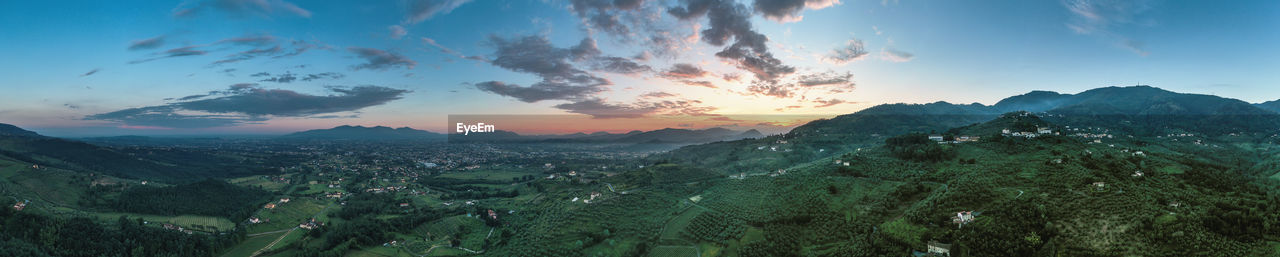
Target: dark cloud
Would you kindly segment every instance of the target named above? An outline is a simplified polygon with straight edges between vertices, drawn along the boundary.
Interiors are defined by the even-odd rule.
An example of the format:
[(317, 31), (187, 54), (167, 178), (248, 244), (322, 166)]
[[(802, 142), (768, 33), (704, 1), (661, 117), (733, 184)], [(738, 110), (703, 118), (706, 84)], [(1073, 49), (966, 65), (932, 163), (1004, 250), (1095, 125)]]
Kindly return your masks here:
[(299, 78), (294, 74), (286, 71), (284, 74), (277, 75), (266, 79), (260, 80), (260, 82), (265, 82), (286, 83), (291, 83)]
[(270, 77), (259, 81), (264, 82), (289, 83), (300, 80), (303, 81), (309, 81), (325, 79), (339, 79), (346, 76), (340, 73), (330, 72), (319, 73), (302, 75), (296, 74), (286, 71), (285, 73), (274, 76), (270, 76), (269, 73), (263, 72), (251, 75), (255, 77), (268, 76)]
[(475, 87), (480, 90), (500, 95), (511, 97), (521, 101), (530, 103), (545, 100), (570, 100), (584, 98), (604, 91), (604, 88), (599, 86), (586, 86), (563, 83), (539, 82), (527, 87), (496, 81), (488, 81), (475, 84)]
[(272, 75), (268, 72), (258, 72), (260, 73), (256, 73), (249, 75), (252, 77), (259, 77), (268, 76)]
[(894, 62), (907, 62), (911, 60), (914, 56), (913, 54), (906, 52), (890, 48), (883, 48), (881, 52), (881, 59)]
[(489, 43), (496, 47), (495, 58), (489, 62), (496, 66), (513, 71), (538, 75), (542, 80), (528, 87), (496, 81), (481, 82), (474, 85), (480, 90), (517, 99), (526, 102), (535, 102), (543, 100), (578, 100), (603, 91), (611, 82), (606, 79), (598, 77), (576, 67), (571, 61), (584, 59), (599, 54), (599, 50), (595, 48), (594, 41), (585, 39), (576, 46), (568, 48), (553, 47), (546, 38), (539, 36), (529, 36), (510, 40), (494, 36)]
[(99, 72), (100, 70), (100, 68), (95, 68), (79, 76), (82, 77), (93, 75)]
[(731, 61), (739, 68), (747, 71), (755, 75), (757, 79), (767, 81), (775, 81), (781, 77), (795, 72), (794, 67), (785, 65), (770, 53), (767, 45), (768, 37), (753, 30), (750, 20), (752, 14), (745, 6), (732, 0), (687, 0), (684, 6), (680, 6), (669, 9), (668, 13), (683, 20), (691, 20), (707, 17), (709, 21), (710, 27), (701, 31), (701, 38), (704, 42), (716, 46), (726, 45), (732, 38), (734, 42), (715, 55), (719, 57)]
[(366, 61), (365, 63), (353, 66), (351, 67), (355, 70), (369, 69), (382, 71), (402, 67), (408, 69), (412, 69), (416, 66), (416, 62), (402, 55), (395, 53), (377, 49), (356, 47), (349, 47), (348, 50)]
[(655, 112), (658, 108), (654, 106), (639, 107), (630, 105), (606, 103), (600, 99), (589, 99), (581, 101), (556, 105), (553, 107), (573, 113), (586, 114), (598, 119), (623, 118), (638, 118), (646, 116)]
[(834, 49), (832, 52), (825, 56), (826, 59), (837, 64), (844, 64), (863, 59), (868, 53), (865, 49), (863, 41), (855, 38), (855, 39), (848, 40), (844, 46)]
[(196, 95), (184, 97), (178, 102), (163, 105), (132, 108), (111, 112), (86, 116), (86, 120), (101, 120), (118, 122), (133, 126), (149, 126), (175, 128), (196, 128), (230, 126), (265, 121), (273, 117), (304, 117), (323, 114), (354, 111), (367, 107), (379, 105), (398, 99), (410, 91), (377, 86), (359, 86), (350, 88), (330, 87), (331, 95), (311, 95), (288, 90), (259, 88), (252, 84), (236, 84), (223, 91), (216, 91), (209, 95)]
[(762, 14), (762, 16), (768, 19), (780, 22), (794, 22), (799, 21), (803, 18), (800, 14), (803, 9), (807, 7), (811, 9), (820, 9), (834, 5), (839, 4), (839, 0), (755, 0), (753, 6), (755, 11)]
[(596, 70), (622, 74), (637, 74), (650, 71), (653, 69), (649, 66), (632, 61), (631, 59), (619, 57), (600, 57), (595, 59), (592, 65), (592, 69)]
[(332, 72), (323, 72), (325, 73), (309, 74), (301, 78), (302, 81), (308, 81), (324, 79), (340, 79), (345, 77), (345, 75), (340, 73)]
[(165, 36), (157, 36), (155, 37), (133, 41), (128, 48), (128, 50), (145, 50), (158, 48), (164, 44)]
[(233, 17), (256, 16), (270, 16), (278, 12), (282, 12), (308, 18), (311, 16), (311, 12), (292, 3), (282, 0), (206, 0), (208, 1), (189, 2), (185, 2), (174, 9), (173, 16), (178, 17), (192, 17), (199, 13), (204, 12), (211, 9), (221, 11)]
[(615, 35), (622, 37), (629, 37), (631, 30), (628, 25), (623, 23), (621, 15), (626, 11), (638, 9), (643, 4), (643, 0), (618, 0), (614, 1), (606, 0), (571, 0), (571, 5), (576, 14), (583, 19), (584, 25)]
[(466, 3), (471, 2), (471, 0), (411, 0), (408, 4), (407, 16), (406, 17), (404, 23), (409, 24), (415, 24), (426, 20), (440, 14), (447, 14), (458, 7)]
[(668, 78), (675, 79), (686, 79), (699, 78), (704, 76), (708, 74), (708, 72), (694, 65), (685, 63), (677, 63), (670, 68), (663, 72), (661, 75)]

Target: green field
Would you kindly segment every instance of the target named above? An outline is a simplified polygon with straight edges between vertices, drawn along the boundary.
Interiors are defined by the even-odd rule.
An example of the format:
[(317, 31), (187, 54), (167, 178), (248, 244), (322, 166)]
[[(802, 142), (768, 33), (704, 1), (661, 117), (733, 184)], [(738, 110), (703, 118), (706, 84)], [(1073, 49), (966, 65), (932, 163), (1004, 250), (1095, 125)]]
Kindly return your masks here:
[(196, 225), (215, 228), (221, 231), (231, 230), (235, 227), (235, 223), (226, 218), (218, 217), (191, 215), (167, 216), (143, 214), (107, 212), (92, 213), (92, 215), (102, 222), (114, 222), (122, 215), (127, 216), (129, 220), (139, 218), (151, 223), (167, 223), (177, 225), (186, 228), (192, 228), (198, 230), (205, 230), (194, 226)]
[(278, 201), (274, 201), (278, 206), (273, 209), (260, 209), (253, 217), (269, 221), (257, 224), (251, 224), (247, 225), (247, 230), (249, 234), (259, 233), (284, 229), (292, 228), (315, 216), (329, 204), (326, 200), (317, 200), (309, 198), (292, 198), (290, 202), (286, 203), (278, 203)]
[(247, 238), (221, 255), (223, 257), (243, 257), (252, 255), (255, 252), (261, 249), (277, 239), (281, 235), (278, 233), (276, 234), (271, 234)]
[(700, 255), (697, 249), (691, 246), (658, 246), (651, 251), (648, 256), (655, 257), (696, 257)]

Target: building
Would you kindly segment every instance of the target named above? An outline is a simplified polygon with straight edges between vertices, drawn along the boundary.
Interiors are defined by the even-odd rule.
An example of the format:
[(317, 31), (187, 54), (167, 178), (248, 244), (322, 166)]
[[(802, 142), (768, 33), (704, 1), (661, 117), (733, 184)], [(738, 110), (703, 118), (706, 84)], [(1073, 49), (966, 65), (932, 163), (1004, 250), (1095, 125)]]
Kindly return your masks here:
[(281, 198), (279, 201), (279, 203), (288, 203), (290, 200), (290, 198)]
[(16, 211), (21, 211), (26, 208), (27, 202), (25, 201), (20, 201), (13, 205), (13, 207), (15, 210)]
[(941, 135), (930, 135), (929, 134), (928, 139), (933, 141), (940, 142), (944, 140), (944, 137)]
[(949, 244), (945, 244), (935, 241), (929, 241), (927, 247), (927, 256), (949, 256), (949, 250), (952, 246)]
[(274, 209), (276, 206), (276, 204), (274, 203), (269, 203), (264, 206), (265, 209)]
[(962, 211), (957, 213), (955, 217), (952, 217), (952, 221), (960, 227), (973, 221), (976, 214), (972, 211)]

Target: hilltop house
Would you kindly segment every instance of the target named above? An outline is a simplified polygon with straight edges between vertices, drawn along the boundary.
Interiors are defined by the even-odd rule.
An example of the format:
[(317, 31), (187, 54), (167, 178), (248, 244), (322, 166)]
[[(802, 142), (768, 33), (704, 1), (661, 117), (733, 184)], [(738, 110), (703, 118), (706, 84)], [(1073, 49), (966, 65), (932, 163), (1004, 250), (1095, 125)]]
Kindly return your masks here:
[(265, 209), (274, 209), (276, 206), (276, 204), (274, 203), (269, 203), (264, 206)]
[(288, 203), (290, 200), (290, 198), (281, 198), (279, 201), (279, 203)]
[(944, 140), (944, 137), (941, 135), (930, 135), (929, 134), (928, 139), (936, 142), (940, 142)]
[(1106, 183), (1104, 182), (1095, 182), (1091, 184), (1095, 187), (1096, 192), (1097, 191), (1104, 191), (1106, 186)]
[(952, 217), (952, 221), (957, 224), (960, 228), (965, 224), (972, 222), (974, 219), (975, 215), (973, 211), (962, 211), (957, 213), (955, 217)]
[(498, 219), (498, 217), (495, 211), (491, 209), (490, 209), (488, 210), (487, 211), (488, 215), (491, 219), (496, 220)]
[(16, 211), (21, 211), (26, 208), (24, 207), (27, 205), (26, 201), (20, 201), (16, 203), (13, 207), (15, 210)]

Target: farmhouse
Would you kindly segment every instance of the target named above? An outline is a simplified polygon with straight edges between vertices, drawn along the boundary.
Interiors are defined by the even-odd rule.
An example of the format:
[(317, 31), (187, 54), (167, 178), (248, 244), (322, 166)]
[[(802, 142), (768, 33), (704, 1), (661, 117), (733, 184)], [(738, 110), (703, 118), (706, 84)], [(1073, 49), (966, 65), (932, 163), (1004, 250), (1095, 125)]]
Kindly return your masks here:
[(927, 256), (949, 256), (949, 250), (952, 246), (949, 244), (945, 244), (935, 241), (929, 241), (927, 247)]
[(269, 203), (264, 206), (265, 209), (274, 209), (276, 206), (276, 204), (274, 203)]
[(952, 217), (952, 221), (957, 224), (960, 228), (965, 224), (972, 222), (974, 219), (975, 215), (973, 211), (962, 211), (957, 213), (955, 217)]
[(25, 208), (27, 204), (26, 201), (20, 201), (16, 203), (13, 207), (15, 210), (16, 211), (21, 211)]

